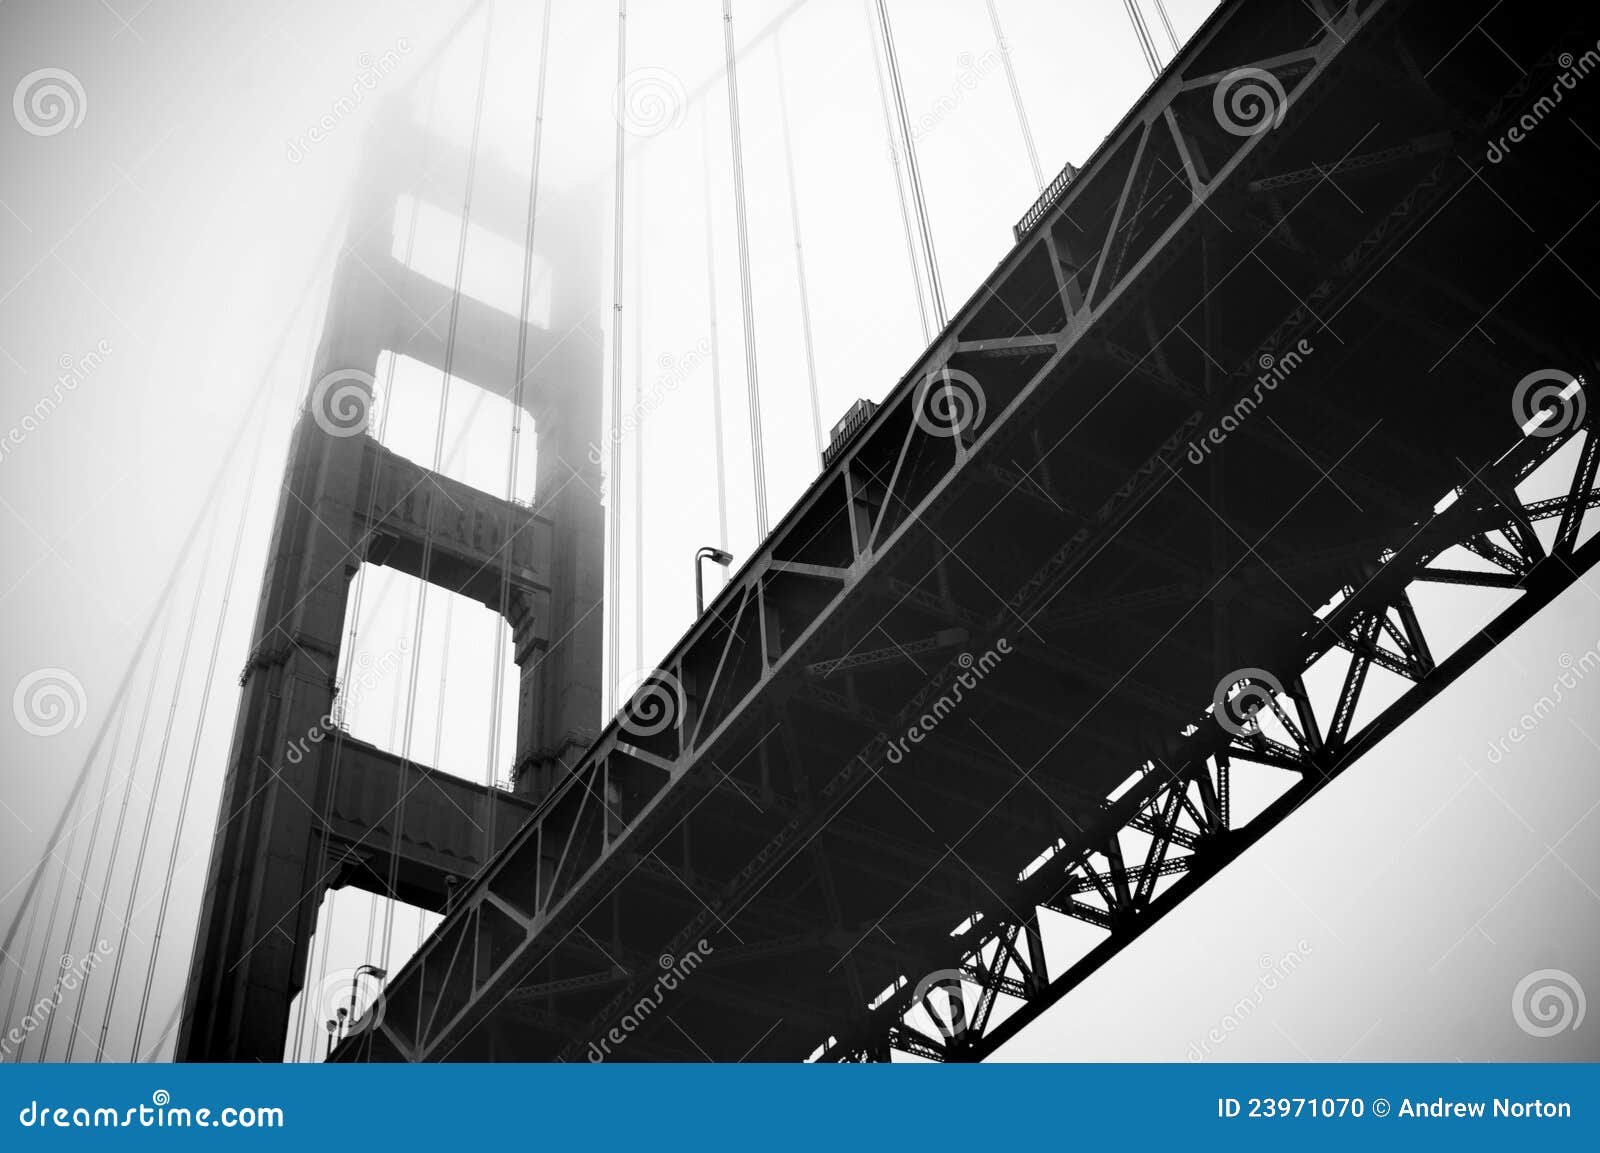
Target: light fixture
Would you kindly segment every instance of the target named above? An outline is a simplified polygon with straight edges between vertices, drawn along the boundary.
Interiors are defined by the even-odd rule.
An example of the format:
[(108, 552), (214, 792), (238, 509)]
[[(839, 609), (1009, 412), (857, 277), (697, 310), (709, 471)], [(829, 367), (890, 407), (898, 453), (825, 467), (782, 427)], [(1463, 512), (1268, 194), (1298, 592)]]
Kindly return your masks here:
[(704, 605), (702, 560), (709, 559), (725, 568), (732, 564), (733, 558), (731, 553), (719, 548), (707, 546), (700, 549), (695, 556), (695, 575), (697, 616), (704, 614)]

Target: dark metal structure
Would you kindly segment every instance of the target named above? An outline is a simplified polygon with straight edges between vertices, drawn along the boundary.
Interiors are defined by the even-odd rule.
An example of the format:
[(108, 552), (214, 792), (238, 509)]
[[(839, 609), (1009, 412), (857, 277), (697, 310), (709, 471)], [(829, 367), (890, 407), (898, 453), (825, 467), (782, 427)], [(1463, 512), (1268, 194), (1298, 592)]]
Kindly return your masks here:
[[(187, 1060), (280, 1059), (323, 895), (346, 884), (442, 912), (454, 888), (507, 841), (595, 736), (600, 712), (600, 615), (603, 515), (589, 447), (600, 439), (600, 353), (589, 323), (598, 301), (583, 205), (546, 194), (539, 252), (556, 276), (550, 316), (519, 334), (521, 321), (416, 273), (394, 254), (400, 193), (416, 184), (415, 158), (401, 163), (391, 127), (371, 142), (338, 266), (306, 408), (294, 434), (243, 690), (176, 1053)], [(519, 671), (514, 794), (470, 783), (357, 741), (335, 725), (350, 583), (362, 564), (385, 565), (482, 603), (506, 618)], [(385, 352), (411, 358), (475, 387), (520, 400), (537, 429), (536, 498), (529, 505), (478, 490), (389, 452), (373, 438), (375, 373)], [(521, 246), (527, 207), (505, 193), (518, 185), (512, 174), (488, 172), (472, 212), (473, 222)], [(437, 139), (420, 149), (428, 162), (409, 213), (431, 203), (458, 212), (463, 151)], [(516, 382), (519, 337), (524, 341), (527, 380)]]
[[(1230, 1), (1220, 7), (1081, 169), (1063, 173), (1017, 227), (1017, 245), (882, 404), (829, 451), (825, 471), (624, 708), (459, 893), (441, 924), (336, 1060), (983, 1058), (1375, 745), (1600, 557), (1584, 517), (1600, 500), (1600, 448), (1586, 407), (1588, 272), (1600, 252), (1599, 151), (1578, 126), (1600, 124), (1595, 18), (1568, 6), (1502, 14), (1490, 3)], [(186, 1015), (185, 1054), (250, 1056), (234, 1016), (208, 1028), (212, 990), (236, 940), (211, 932)], [(1499, 599), (1481, 630), (1447, 653), (1413, 600), (1418, 583), (1478, 588)], [(1249, 819), (1234, 813), (1232, 775), (1241, 762), (1282, 774), (1281, 795)], [(1051, 923), (1065, 916), (1092, 927), (1098, 943), (1070, 955), (1052, 945)], [(247, 709), (240, 753), (265, 751)]]

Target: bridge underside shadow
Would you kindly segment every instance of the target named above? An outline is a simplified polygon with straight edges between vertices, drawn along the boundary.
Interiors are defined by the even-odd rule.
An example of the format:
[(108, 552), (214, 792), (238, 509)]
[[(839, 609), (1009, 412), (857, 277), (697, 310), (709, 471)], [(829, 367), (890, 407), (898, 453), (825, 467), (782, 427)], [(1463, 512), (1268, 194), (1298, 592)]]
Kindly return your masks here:
[[(574, 770), (473, 885), (388, 992), (382, 1023), (341, 1045), (339, 1059), (888, 1059), (893, 1051), (941, 1060), (982, 1058), (1365, 752), (1592, 564), (1597, 442), (1576, 385), (1532, 428), (1526, 398), (1594, 370), (1592, 270), (1600, 253), (1600, 150), (1576, 126), (1600, 126), (1600, 86), (1567, 88), (1562, 105), (1493, 164), (1485, 156), (1558, 83), (1562, 51), (1595, 43), (1593, 16), (1524, 13), (1491, 40), (1467, 35), (1489, 6), (1373, 2), (1320, 21), (1313, 5), (1226, 3), (1062, 193), (1027, 220), (1014, 250)], [(1506, 601), (1454, 652), (1437, 651), (1413, 604), (1418, 583), (1476, 588)], [(1217, 95), (1247, 67), (1283, 90), (1283, 120), (1258, 132), (1234, 130)], [(1232, 811), (1231, 774), (1241, 762), (1284, 774), (1280, 799), (1246, 822)], [(1098, 943), (1066, 962), (1048, 954), (1042, 923), (1054, 916), (1092, 926)], [(1530, 497), (1529, 478), (1542, 464), (1562, 474), (1551, 496)]]

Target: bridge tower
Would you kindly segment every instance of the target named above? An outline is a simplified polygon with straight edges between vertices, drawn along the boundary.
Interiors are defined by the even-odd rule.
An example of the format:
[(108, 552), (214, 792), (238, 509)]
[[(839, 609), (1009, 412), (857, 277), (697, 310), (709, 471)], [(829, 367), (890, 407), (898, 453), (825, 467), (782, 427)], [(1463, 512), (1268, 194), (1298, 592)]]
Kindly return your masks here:
[[(594, 739), (600, 718), (603, 554), (599, 467), (601, 343), (596, 332), (599, 256), (584, 197), (539, 189), (533, 263), (549, 274), (549, 314), (524, 321), (417, 273), (394, 254), (403, 199), (461, 214), (466, 150), (434, 138), (420, 150), (393, 146), (417, 127), (391, 119), (367, 142), (306, 399), (292, 439), (257, 612), (183, 1007), (178, 1060), (281, 1060), (321, 903), (328, 889), (351, 885), (443, 912), (451, 892), (503, 843)], [(513, 791), (477, 786), (341, 734), (307, 744), (335, 713), (348, 587), (363, 563), (386, 565), (501, 612), (512, 631), (519, 680)], [(536, 492), (509, 500), (449, 479), (383, 448), (368, 427), (380, 354), (410, 357), (475, 388), (515, 397), (519, 339), (525, 343), (521, 405), (537, 436)], [(479, 161), (470, 222), (523, 248), (528, 236), (527, 179)]]

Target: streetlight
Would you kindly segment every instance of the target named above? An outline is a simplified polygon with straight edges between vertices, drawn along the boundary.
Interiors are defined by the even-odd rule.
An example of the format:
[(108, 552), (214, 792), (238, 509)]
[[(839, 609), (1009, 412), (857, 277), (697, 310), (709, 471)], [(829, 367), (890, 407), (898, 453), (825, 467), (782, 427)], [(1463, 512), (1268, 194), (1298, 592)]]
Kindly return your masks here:
[[(387, 970), (371, 964), (363, 964), (353, 972), (348, 1015), (351, 1026), (359, 1017), (357, 1009), (358, 980), (365, 975), (369, 975), (382, 982), (387, 976)], [(345, 1015), (346, 1010), (340, 1010), (341, 1018)]]
[(734, 558), (730, 552), (717, 548), (708, 546), (700, 549), (695, 556), (695, 571), (697, 616), (704, 613), (703, 579), (701, 561), (709, 558), (715, 563), (724, 567), (730, 566)]

